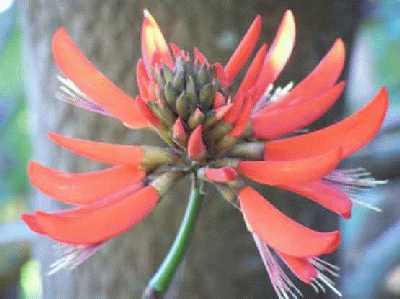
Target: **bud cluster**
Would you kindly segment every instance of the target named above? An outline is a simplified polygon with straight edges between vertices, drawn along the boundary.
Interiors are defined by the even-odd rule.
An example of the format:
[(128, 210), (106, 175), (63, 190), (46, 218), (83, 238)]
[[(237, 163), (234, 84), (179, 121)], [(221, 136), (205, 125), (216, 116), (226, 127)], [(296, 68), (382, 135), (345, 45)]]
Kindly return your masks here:
[[(226, 90), (222, 87), (217, 74), (218, 73), (217, 66), (210, 66), (207, 61), (197, 57), (192, 60), (187, 54), (176, 58), (175, 64), (173, 69), (166, 65), (158, 65), (152, 69), (154, 84), (154, 99), (147, 101), (147, 105), (156, 118), (159, 119), (159, 126), (156, 128), (165, 141), (181, 150), (185, 151), (190, 161), (194, 160), (198, 162), (207, 160), (207, 154), (215, 152), (215, 139), (212, 134), (213, 130), (218, 124), (231, 107), (230, 100)], [(190, 148), (193, 148), (200, 153), (202, 145), (204, 150), (199, 157), (191, 155)], [(188, 143), (192, 137), (194, 143), (191, 147)]]

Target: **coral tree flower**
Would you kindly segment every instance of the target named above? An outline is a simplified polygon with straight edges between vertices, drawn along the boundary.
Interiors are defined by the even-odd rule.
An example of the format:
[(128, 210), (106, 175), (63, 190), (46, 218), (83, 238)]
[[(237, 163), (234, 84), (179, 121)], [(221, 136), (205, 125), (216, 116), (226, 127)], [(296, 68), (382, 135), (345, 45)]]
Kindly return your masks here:
[[(324, 285), (338, 293), (329, 275), (336, 275), (337, 268), (318, 257), (337, 250), (341, 237), (339, 231), (323, 232), (315, 231), (293, 220), (280, 211), (252, 187), (246, 184), (248, 179), (260, 184), (278, 187), (300, 195), (345, 218), (351, 217), (352, 201), (359, 202), (355, 191), (381, 183), (372, 179), (364, 169), (336, 170), (337, 165), (345, 158), (361, 148), (373, 138), (381, 126), (388, 106), (388, 96), (384, 87), (360, 110), (343, 120), (325, 128), (307, 133), (299, 131), (319, 118), (337, 101), (344, 89), (344, 81), (338, 81), (344, 65), (345, 49), (342, 40), (338, 39), (316, 67), (298, 84), (274, 89), (273, 85), (290, 57), (295, 41), (295, 22), (291, 11), (286, 11), (271, 45), (262, 44), (257, 47), (262, 25), (260, 16), (256, 17), (226, 64), (211, 63), (196, 47), (192, 54), (165, 40), (154, 18), (145, 10), (141, 34), (142, 57), (137, 64), (137, 80), (139, 95), (133, 99), (103, 75), (81, 52), (63, 27), (57, 30), (53, 37), (52, 48), (55, 62), (61, 72), (59, 98), (82, 108), (118, 119), (126, 126), (133, 129), (149, 128), (158, 133), (168, 146), (118, 145), (72, 138), (53, 133), (48, 136), (56, 144), (79, 155), (111, 166), (107, 169), (84, 173), (69, 173), (43, 166), (36, 162), (31, 162), (28, 168), (29, 179), (34, 186), (54, 199), (74, 206), (70, 209), (50, 213), (39, 211), (21, 216), (32, 230), (73, 248), (65, 257), (54, 265), (53, 271), (78, 265), (111, 238), (133, 227), (147, 216), (157, 205), (162, 197), (179, 178), (192, 173), (205, 182), (214, 184), (223, 196), (243, 214), (244, 221), (255, 241), (270, 278), (279, 298), (296, 297), (300, 292), (282, 269), (287, 268), (301, 281), (317, 290), (324, 290)], [(240, 81), (239, 74), (248, 62), (249, 66)]]

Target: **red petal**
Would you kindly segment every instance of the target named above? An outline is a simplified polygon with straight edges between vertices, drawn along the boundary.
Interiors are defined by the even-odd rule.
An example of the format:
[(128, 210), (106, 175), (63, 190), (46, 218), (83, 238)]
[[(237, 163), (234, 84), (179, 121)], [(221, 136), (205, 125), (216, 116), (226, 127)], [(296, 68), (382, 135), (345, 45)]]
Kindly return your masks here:
[(317, 276), (318, 274), (317, 270), (314, 267), (308, 260), (307, 258), (300, 258), (284, 254), (285, 253), (281, 253), (277, 252), (280, 257), (289, 268), (295, 276), (303, 282), (307, 284), (311, 283)]
[(203, 158), (206, 154), (206, 147), (203, 141), (202, 136), (202, 125), (200, 125), (196, 127), (196, 128), (191, 134), (188, 141), (187, 151), (189, 159), (194, 160), (199, 160)]
[(150, 109), (147, 104), (142, 98), (138, 97), (137, 98), (136, 100), (138, 109), (142, 114), (142, 116), (146, 119), (148, 123), (157, 128), (159, 128), (161, 124), (160, 121), (160, 120)]
[(290, 56), (294, 46), (295, 42), (295, 23), (293, 15), (291, 11), (287, 10), (284, 15), (274, 40), (268, 52), (263, 65), (262, 69), (260, 73), (256, 84), (257, 88), (256, 96), (257, 100), (264, 92), (267, 87), (276, 80), (286, 64)]
[(280, 187), (305, 197), (319, 204), (329, 210), (340, 215), (345, 218), (350, 218), (351, 214), (352, 207), (352, 203), (348, 196), (343, 192), (333, 185), (326, 182), (320, 181), (309, 182), (309, 183), (280, 186)]
[(260, 72), (263, 65), (266, 54), (267, 46), (266, 44), (263, 44), (256, 54), (256, 55), (249, 67), (235, 95), (234, 100), (235, 102), (239, 97), (243, 97), (248, 90), (254, 85)]
[(216, 77), (223, 87), (227, 87), (229, 84), (229, 83), (226, 78), (225, 72), (223, 66), (219, 63), (215, 63), (213, 66), (215, 73), (215, 75)]
[(23, 214), (22, 213), (21, 218), (28, 226), (31, 230), (35, 232), (40, 234), (44, 234), (44, 233), (38, 224), (37, 224), (35, 216), (31, 214)]
[(46, 167), (34, 162), (30, 162), (28, 168), (28, 175), (32, 184), (45, 194), (61, 202), (72, 204), (88, 204), (103, 198), (108, 195), (121, 191), (126, 187), (135, 185), (145, 177), (145, 173), (134, 168), (117, 166), (103, 170), (83, 173), (69, 173)]
[(240, 206), (249, 230), (255, 233), (267, 244), (276, 250), (286, 254), (298, 257), (310, 257), (333, 252), (338, 246), (340, 242), (340, 234), (338, 231), (330, 232), (320, 232), (314, 231), (292, 220), (277, 209), (262, 196), (251, 187), (245, 187), (240, 191), (239, 196)]
[(147, 74), (144, 63), (142, 59), (139, 59), (136, 70), (136, 76), (138, 88), (139, 88), (140, 96), (146, 100), (154, 99), (155, 98), (154, 94), (151, 90), (151, 85), (152, 83), (150, 79)]
[(234, 128), (229, 132), (229, 136), (239, 138), (242, 134), (246, 128), (249, 122), (251, 112), (253, 107), (253, 103), (251, 98), (249, 97), (248, 97), (241, 110), (239, 118), (236, 123)]
[(205, 175), (208, 180), (219, 183), (225, 183), (233, 181), (237, 178), (237, 173), (235, 169), (231, 167), (224, 167), (220, 168), (206, 168), (205, 171)]
[(236, 76), (247, 61), (253, 50), (259, 38), (261, 32), (262, 24), (261, 16), (259, 14), (253, 21), (248, 30), (244, 36), (236, 49), (225, 66), (224, 71), (228, 82), (230, 83), (234, 80)]
[(234, 124), (238, 118), (241, 112), (244, 100), (244, 97), (239, 97), (231, 104), (233, 104), (231, 108), (226, 114), (223, 119), (224, 122), (228, 124)]
[(219, 108), (224, 105), (225, 105), (226, 101), (226, 100), (222, 93), (218, 92), (216, 92), (213, 103), (213, 108), (215, 109)]
[(265, 159), (272, 160), (298, 159), (323, 153), (333, 147), (340, 146), (343, 150), (343, 157), (347, 157), (369, 142), (376, 134), (379, 130), (382, 124), (388, 105), (388, 95), (386, 89), (382, 88), (374, 98), (370, 102), (357, 112), (343, 120), (335, 124), (323, 129), (306, 134), (269, 142), (265, 146), (265, 151), (264, 153)]
[(99, 205), (94, 204), (92, 205), (54, 213), (37, 212), (32, 215), (28, 215), (23, 218), (32, 229), (47, 235), (53, 239), (64, 243), (73, 244), (92, 244), (101, 242), (109, 239), (124, 232), (139, 222), (151, 212), (158, 202), (159, 195), (153, 186), (148, 186), (133, 194), (122, 199), (105, 204)]
[(158, 64), (164, 64), (171, 68), (173, 67), (173, 62), (168, 46), (162, 33), (158, 25), (152, 15), (146, 10), (144, 12), (144, 19), (142, 24), (141, 39), (142, 54), (143, 60), (148, 74), (150, 77), (152, 73), (151, 68)]
[(268, 111), (280, 107), (286, 106), (298, 100), (302, 100), (324, 93), (324, 91), (333, 86), (338, 79), (343, 69), (345, 60), (345, 48), (342, 40), (338, 39), (327, 54), (307, 77), (294, 87), (295, 88), (283, 98), (276, 102), (266, 106), (263, 110)]
[(207, 59), (203, 53), (197, 48), (195, 46), (194, 50), (194, 54), (195, 62), (199, 63), (200, 65), (204, 65), (204, 64), (208, 65), (208, 63)]
[(87, 58), (79, 49), (68, 34), (64, 28), (60, 28), (53, 34), (52, 46), (53, 54), (55, 62), (65, 76), (72, 80), (81, 90), (85, 94), (93, 101), (120, 120), (132, 128), (140, 128), (147, 127), (147, 123), (140, 113), (137, 109), (135, 101), (100, 72)]
[(230, 104), (225, 104), (225, 105), (220, 107), (216, 109), (214, 109), (215, 114), (215, 118), (218, 120), (222, 119), (225, 115), (229, 112), (233, 105), (232, 103), (228, 103)]
[(239, 173), (261, 184), (274, 185), (283, 185), (303, 183), (317, 180), (335, 169), (338, 164), (341, 160), (341, 149), (335, 149), (323, 154), (303, 159), (287, 161), (240, 161), (238, 169)]
[(321, 117), (337, 100), (343, 91), (345, 83), (342, 81), (317, 98), (311, 98), (286, 107), (265, 111), (262, 110), (255, 114), (252, 119), (252, 127), (254, 136), (261, 139), (273, 139), (293, 131), (303, 128)]
[(131, 145), (117, 145), (74, 138), (67, 137), (56, 133), (50, 132), (49, 137), (54, 143), (71, 151), (76, 154), (90, 159), (108, 164), (122, 164), (139, 167), (144, 157), (144, 152), (143, 147)]
[(186, 61), (189, 60), (188, 54), (174, 43), (169, 43), (170, 48), (175, 58), (182, 58)]

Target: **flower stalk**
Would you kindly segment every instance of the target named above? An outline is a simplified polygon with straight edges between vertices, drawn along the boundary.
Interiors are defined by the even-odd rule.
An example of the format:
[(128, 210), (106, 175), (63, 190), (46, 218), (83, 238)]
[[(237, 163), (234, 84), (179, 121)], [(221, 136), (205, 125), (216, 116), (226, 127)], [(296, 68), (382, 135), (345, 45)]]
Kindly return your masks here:
[(143, 299), (149, 299), (162, 298), (169, 286), (185, 254), (189, 244), (190, 238), (194, 229), (196, 221), (198, 217), (201, 206), (203, 195), (199, 181), (196, 175), (192, 175), (192, 186), (189, 199), (184, 216), (175, 239), (169, 251), (161, 265), (157, 271), (149, 282), (143, 295)]

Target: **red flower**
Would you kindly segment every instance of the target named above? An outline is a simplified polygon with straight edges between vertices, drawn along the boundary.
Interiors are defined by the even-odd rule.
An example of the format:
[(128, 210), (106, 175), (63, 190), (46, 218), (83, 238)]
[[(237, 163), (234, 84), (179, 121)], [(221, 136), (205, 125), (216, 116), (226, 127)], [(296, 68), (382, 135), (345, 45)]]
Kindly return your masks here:
[(167, 44), (155, 20), (146, 10), (141, 33), (142, 57), (137, 64), (137, 79), (140, 95), (134, 100), (104, 76), (81, 52), (64, 29), (59, 29), (53, 36), (53, 53), (55, 61), (61, 72), (60, 98), (77, 106), (119, 119), (125, 125), (132, 129), (150, 128), (157, 132), (169, 147), (157, 147), (134, 145), (117, 145), (71, 138), (52, 133), (48, 136), (53, 142), (77, 154), (113, 166), (108, 169), (85, 173), (68, 173), (46, 167), (34, 162), (29, 165), (28, 174), (33, 185), (56, 200), (73, 205), (74, 208), (55, 213), (37, 212), (21, 216), (32, 230), (65, 244), (74, 245), (75, 251), (55, 265), (54, 272), (63, 267), (73, 267), (95, 252), (101, 244), (132, 227), (150, 213), (163, 195), (183, 175), (194, 174), (204, 181), (214, 184), (225, 198), (242, 212), (246, 224), (254, 238), (271, 280), (279, 298), (287, 298), (299, 291), (282, 270), (277, 257), (302, 281), (318, 290), (324, 284), (337, 292), (328, 274), (336, 275), (336, 268), (317, 257), (337, 250), (340, 242), (340, 232), (316, 232), (288, 218), (251, 187), (245, 185), (244, 176), (263, 185), (276, 186), (301, 195), (346, 218), (351, 216), (352, 201), (359, 202), (353, 191), (360, 187), (371, 187), (382, 182), (373, 180), (365, 170), (334, 170), (342, 160), (369, 142), (380, 129), (388, 104), (388, 95), (384, 88), (363, 108), (340, 122), (323, 129), (304, 134), (296, 133), (323, 115), (340, 96), (344, 88), (344, 81), (337, 82), (343, 69), (345, 52), (343, 43), (339, 38), (323, 59), (307, 77), (295, 86), (273, 89), (273, 85), (289, 58), (295, 43), (295, 22), (291, 11), (286, 12), (270, 47), (265, 44), (260, 46), (236, 91), (232, 91), (238, 75), (255, 50), (261, 31), (261, 17), (256, 17), (240, 43), (226, 64), (211, 64), (196, 47), (192, 56), (174, 44)]

